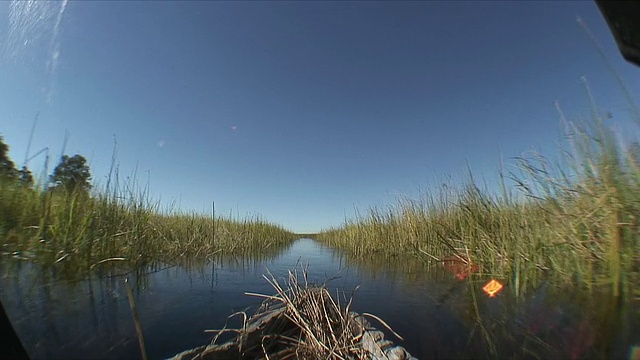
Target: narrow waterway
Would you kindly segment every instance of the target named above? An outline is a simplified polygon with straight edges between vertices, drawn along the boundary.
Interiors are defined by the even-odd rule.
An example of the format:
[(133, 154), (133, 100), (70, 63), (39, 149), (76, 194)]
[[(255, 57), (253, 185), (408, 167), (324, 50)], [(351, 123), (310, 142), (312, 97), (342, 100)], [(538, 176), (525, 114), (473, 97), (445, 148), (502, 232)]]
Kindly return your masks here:
[[(274, 290), (262, 276), (269, 272), (283, 283), (289, 270), (308, 268), (309, 282), (322, 283), (330, 280), (329, 286), (341, 301), (354, 295), (353, 310), (375, 314), (385, 320), (405, 341), (387, 335), (419, 358), (484, 358), (489, 357), (516, 358), (627, 358), (632, 345), (640, 345), (640, 310), (637, 302), (622, 304), (605, 300), (593, 301), (594, 296), (543, 285), (525, 299), (513, 299), (508, 288), (495, 297), (489, 298), (481, 290), (487, 278), (460, 279), (415, 259), (396, 258), (391, 261), (373, 258), (353, 262), (339, 252), (310, 239), (300, 239), (276, 255), (241, 258), (219, 258), (214, 261), (184, 266), (158, 266), (124, 276), (93, 276), (89, 279), (72, 281), (23, 261), (1, 258), (0, 297), (13, 324), (30, 356), (35, 359), (140, 358), (137, 339), (124, 285), (125, 276), (133, 286), (149, 359), (166, 358), (186, 349), (209, 343), (213, 335), (204, 330), (222, 328), (232, 312), (256, 309), (262, 300), (256, 297), (246, 296), (245, 292), (273, 294)], [(239, 325), (239, 318), (229, 320), (229, 326)]]

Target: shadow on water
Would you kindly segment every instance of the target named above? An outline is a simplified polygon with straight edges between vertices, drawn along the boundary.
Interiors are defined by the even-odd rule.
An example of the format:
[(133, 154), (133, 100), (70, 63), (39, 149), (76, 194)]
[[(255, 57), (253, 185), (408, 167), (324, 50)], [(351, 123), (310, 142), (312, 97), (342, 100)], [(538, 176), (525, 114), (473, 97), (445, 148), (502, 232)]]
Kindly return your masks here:
[[(123, 282), (127, 275), (133, 286), (149, 358), (166, 358), (186, 349), (206, 344), (212, 337), (203, 330), (222, 328), (229, 315), (238, 311), (255, 309), (262, 299), (244, 296), (245, 292), (272, 294), (273, 290), (262, 277), (268, 270), (277, 278), (284, 278), (288, 271), (301, 264), (308, 265), (309, 280), (318, 284), (334, 278), (329, 284), (330, 289), (340, 289), (347, 298), (355, 288), (354, 311), (372, 313), (382, 318), (406, 340), (398, 343), (420, 358), (627, 358), (630, 345), (639, 344), (640, 312), (638, 303), (615, 303), (607, 296), (590, 295), (544, 284), (525, 298), (517, 299), (505, 291), (491, 299), (481, 291), (487, 278), (472, 276), (462, 281), (415, 258), (386, 259), (373, 256), (357, 262), (311, 239), (300, 239), (288, 247), (248, 257), (218, 257), (210, 261), (184, 261), (175, 265), (157, 264), (129, 273), (114, 263), (96, 269), (96, 273), (84, 279), (77, 276), (69, 277), (62, 271), (45, 270), (29, 262), (2, 259), (0, 273), (0, 295), (9, 316), (31, 358), (140, 358), (138, 344)], [(239, 319), (234, 319), (229, 326), (239, 325)]]

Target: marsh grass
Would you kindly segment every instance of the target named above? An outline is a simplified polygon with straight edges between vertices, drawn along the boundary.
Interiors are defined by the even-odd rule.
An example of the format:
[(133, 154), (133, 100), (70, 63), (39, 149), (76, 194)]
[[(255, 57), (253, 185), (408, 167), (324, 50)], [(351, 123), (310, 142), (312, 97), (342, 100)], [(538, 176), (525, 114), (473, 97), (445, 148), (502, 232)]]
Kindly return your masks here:
[[(604, 124), (605, 118), (594, 113), (592, 121), (585, 124), (570, 123), (562, 117), (569, 139), (569, 150), (563, 149), (559, 162), (554, 163), (539, 155), (516, 158), (516, 171), (505, 174), (501, 169), (501, 194), (492, 196), (477, 186), (470, 174), (467, 186), (459, 188), (444, 186), (435, 192), (423, 194), (419, 199), (400, 199), (396, 205), (386, 208), (370, 208), (367, 213), (360, 214), (340, 227), (328, 229), (317, 236), (319, 240), (345, 250), (352, 256), (366, 256), (377, 253), (390, 257), (415, 256), (430, 262), (439, 262), (444, 258), (452, 256), (469, 259), (481, 266), (482, 272), (506, 280), (516, 294), (522, 294), (543, 276), (568, 283), (579, 283), (591, 288), (601, 285), (609, 286), (614, 296), (633, 293), (632, 284), (640, 269), (640, 240), (638, 222), (640, 211), (640, 153), (638, 146), (625, 146), (615, 138), (614, 131)], [(519, 192), (512, 193), (505, 183), (512, 180)]]
[(158, 261), (171, 264), (181, 262), (185, 259), (204, 259), (219, 255), (241, 255), (281, 248), (293, 240), (295, 235), (281, 227), (254, 216), (243, 219), (159, 210), (159, 205), (150, 201), (147, 190), (133, 192), (128, 184), (119, 186), (117, 181), (109, 182), (104, 190), (91, 193), (84, 191), (41, 190), (22, 186), (14, 182), (0, 181), (0, 246), (3, 254), (25, 259), (32, 259), (45, 265), (50, 265), (82, 271), (119, 264), (129, 267), (135, 267)]

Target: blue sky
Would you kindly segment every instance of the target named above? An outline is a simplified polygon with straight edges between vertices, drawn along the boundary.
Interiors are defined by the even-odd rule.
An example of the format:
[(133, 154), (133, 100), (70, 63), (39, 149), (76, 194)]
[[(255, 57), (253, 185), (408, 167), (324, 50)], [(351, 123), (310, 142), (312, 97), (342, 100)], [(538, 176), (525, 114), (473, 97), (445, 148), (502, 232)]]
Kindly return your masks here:
[[(413, 195), (443, 181), (462, 182), (468, 162), (475, 176), (493, 185), (499, 162), (534, 149), (553, 155), (561, 138), (558, 116), (552, 102), (558, 100), (570, 119), (581, 119), (590, 112), (581, 77), (587, 77), (599, 109), (613, 113), (615, 121), (629, 121), (630, 107), (594, 45), (575, 20), (578, 15), (585, 20), (616, 70), (626, 81), (635, 100), (640, 92), (640, 69), (623, 61), (594, 2), (113, 2), (46, 2), (0, 2), (0, 132), (11, 147), (11, 157), (22, 165), (34, 116), (40, 110), (30, 155), (48, 146), (53, 160), (59, 156), (66, 130), (70, 131), (66, 154), (80, 153), (89, 159), (95, 183), (106, 183), (115, 139), (120, 176), (132, 176), (137, 167), (137, 182), (150, 187), (151, 195), (165, 207), (174, 202), (184, 211), (209, 212), (213, 200), (219, 213), (257, 214), (297, 232), (312, 232), (339, 224), (357, 209), (393, 203), (398, 194)], [(44, 155), (28, 163), (37, 173), (43, 171)]]

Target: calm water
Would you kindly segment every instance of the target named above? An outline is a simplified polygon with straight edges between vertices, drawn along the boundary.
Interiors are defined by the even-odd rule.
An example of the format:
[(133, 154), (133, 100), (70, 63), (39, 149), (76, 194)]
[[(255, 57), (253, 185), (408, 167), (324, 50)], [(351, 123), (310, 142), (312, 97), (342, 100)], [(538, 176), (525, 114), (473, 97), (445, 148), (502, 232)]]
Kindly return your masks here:
[[(244, 295), (245, 292), (273, 294), (273, 290), (262, 276), (269, 271), (282, 282), (288, 270), (308, 264), (309, 281), (320, 283), (335, 278), (328, 284), (350, 296), (355, 287), (354, 311), (372, 313), (381, 317), (406, 340), (398, 342), (419, 358), (476, 358), (480, 357), (523, 358), (628, 358), (631, 345), (640, 345), (640, 308), (638, 302), (618, 304), (604, 296), (588, 295), (543, 285), (520, 301), (511, 298), (509, 286), (497, 297), (489, 298), (480, 290), (488, 278), (477, 278), (460, 281), (451, 275), (418, 261), (399, 258), (389, 261), (372, 258), (354, 263), (339, 253), (310, 239), (300, 239), (279, 253), (263, 259), (229, 258), (183, 267), (156, 266), (140, 274), (128, 274), (135, 296), (150, 359), (167, 358), (181, 351), (207, 343), (212, 337), (203, 330), (222, 328), (229, 315), (237, 311), (256, 309), (262, 299)], [(70, 281), (57, 274), (41, 271), (29, 263), (1, 258), (0, 296), (13, 325), (32, 358), (140, 358), (137, 340), (122, 276), (96, 276), (88, 280)]]

